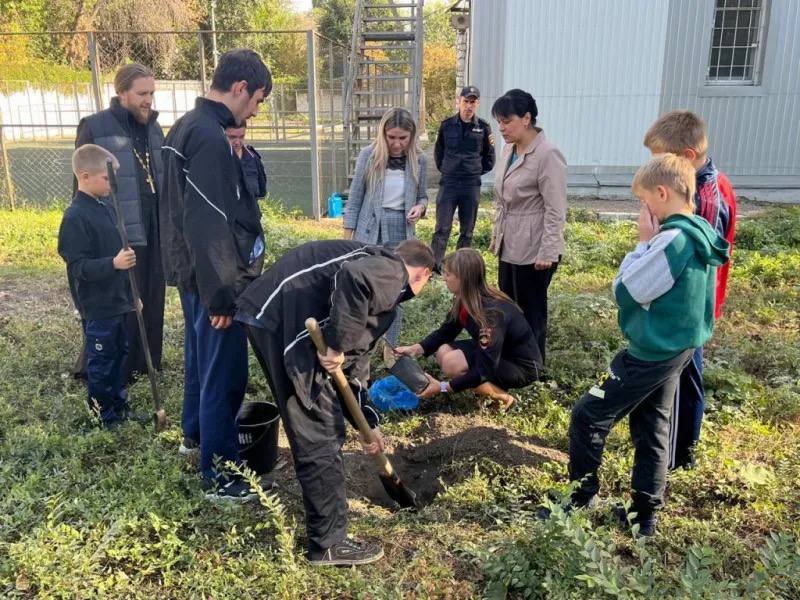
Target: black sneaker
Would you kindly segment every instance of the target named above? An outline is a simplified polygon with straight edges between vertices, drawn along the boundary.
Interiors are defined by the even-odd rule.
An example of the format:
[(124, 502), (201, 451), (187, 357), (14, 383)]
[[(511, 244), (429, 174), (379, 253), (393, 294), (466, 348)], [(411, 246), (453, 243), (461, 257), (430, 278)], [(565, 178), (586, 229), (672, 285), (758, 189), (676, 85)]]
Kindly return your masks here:
[(248, 483), (240, 479), (235, 479), (221, 485), (209, 482), (205, 484), (208, 488), (205, 494), (205, 499), (216, 502), (224, 502), (247, 503), (257, 501), (258, 495), (253, 491)]
[[(590, 510), (595, 508), (598, 501), (596, 495), (592, 495), (586, 502), (577, 502), (573, 500), (562, 506), (564, 512), (567, 514), (571, 513), (573, 510), (586, 509)], [(552, 513), (551, 509), (547, 507), (541, 507), (536, 511), (535, 516), (537, 520), (543, 521), (549, 519)]]
[(639, 526), (638, 534), (645, 537), (651, 537), (655, 535), (656, 531), (657, 518), (654, 512), (638, 514), (631, 518), (630, 513), (627, 512), (624, 506), (618, 504), (612, 508), (612, 512), (619, 524), (623, 527), (632, 527), (634, 524)]
[(350, 538), (346, 538), (323, 552), (319, 553), (309, 553), (307, 558), (310, 565), (315, 566), (352, 566), (369, 564), (375, 562), (384, 556), (383, 550), (379, 545), (366, 542), (359, 542)]
[(195, 441), (195, 440), (185, 436), (184, 435), (181, 445), (178, 450), (180, 454), (185, 455), (198, 455), (200, 450), (199, 446), (199, 442)]

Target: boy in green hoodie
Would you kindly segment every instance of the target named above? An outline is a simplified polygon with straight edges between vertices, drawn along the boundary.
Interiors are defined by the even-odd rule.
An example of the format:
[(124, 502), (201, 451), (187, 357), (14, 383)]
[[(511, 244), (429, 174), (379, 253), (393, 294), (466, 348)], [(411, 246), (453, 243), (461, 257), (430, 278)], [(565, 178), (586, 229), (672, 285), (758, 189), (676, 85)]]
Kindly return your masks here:
[(688, 159), (671, 154), (656, 156), (638, 170), (633, 180), (632, 191), (641, 201), (639, 220), (639, 244), (623, 260), (612, 287), (618, 306), (618, 322), (629, 346), (614, 357), (608, 372), (599, 384), (592, 387), (574, 407), (569, 430), (569, 472), (571, 481), (581, 482), (572, 494), (571, 505), (575, 508), (591, 505), (599, 489), (597, 471), (600, 465), (606, 437), (613, 426), (628, 415), (635, 454), (632, 476), (632, 503), (629, 516), (621, 506), (614, 510), (620, 520), (639, 525), (640, 535), (655, 534), (656, 511), (662, 508), (669, 456), (669, 427), (671, 410), (678, 378), (697, 348), (709, 339), (713, 330), (716, 268), (728, 260), (729, 244), (702, 218), (694, 215), (695, 171)]

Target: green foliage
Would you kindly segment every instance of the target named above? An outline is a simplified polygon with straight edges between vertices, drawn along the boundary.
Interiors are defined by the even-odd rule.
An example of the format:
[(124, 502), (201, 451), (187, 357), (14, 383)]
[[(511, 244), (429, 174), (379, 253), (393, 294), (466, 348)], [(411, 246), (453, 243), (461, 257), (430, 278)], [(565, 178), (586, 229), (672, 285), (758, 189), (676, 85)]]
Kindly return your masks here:
[(424, 29), (425, 43), (442, 45), (454, 47), (456, 38), (455, 29), (451, 26), (449, 9), (453, 4), (452, 0), (429, 0), (425, 5), (423, 16), (424, 22)]
[[(613, 523), (608, 506), (627, 498), (633, 451), (625, 423), (610, 434), (600, 474), (603, 497), (598, 509), (565, 514), (556, 506), (568, 491), (565, 457), (570, 408), (607, 368), (610, 358), (623, 344), (609, 287), (621, 257), (636, 244), (633, 223), (604, 223), (587, 211), (570, 211), (565, 255), (551, 286), (547, 379), (518, 391), (519, 401), (506, 415), (473, 415), (474, 397), (464, 393), (426, 404), (415, 415), (392, 414), (382, 428), (390, 440), (425, 427), (433, 411), (473, 419), (476, 427), (494, 426), (508, 433), (510, 452), (520, 441), (541, 446), (529, 459), (513, 461), (491, 447), (447, 463), (437, 471), (443, 490), (431, 504), (416, 512), (393, 512), (366, 500), (350, 487), (350, 530), (356, 536), (383, 540), (388, 559), (362, 570), (309, 569), (300, 554), (305, 540), (302, 503), (289, 466), (276, 493), (260, 491), (258, 507), (218, 507), (204, 502), (194, 466), (179, 456), (183, 326), (178, 295), (169, 289), (165, 314), (165, 353), (160, 385), (173, 426), (157, 436), (133, 423), (112, 432), (96, 429), (85, 408), (85, 387), (66, 374), (79, 347), (79, 326), (68, 298), (63, 264), (54, 247), (63, 208), (0, 212), (0, 458), (0, 597), (228, 598), (608, 598), (748, 598), (792, 599), (800, 597), (800, 454), (800, 274), (796, 261), (800, 251), (784, 221), (796, 219), (796, 209), (779, 210), (741, 222), (742, 239), (735, 252), (729, 301), (706, 352), (707, 411), (695, 470), (671, 473), (667, 503), (654, 539), (637, 538)], [(305, 240), (339, 237), (341, 221), (312, 222), (270, 200), (262, 203), (269, 263)], [(416, 342), (443, 319), (452, 297), (437, 279), (406, 308), (402, 342)], [(487, 251), (492, 226), (482, 207), (474, 244), (486, 259), (490, 279), (496, 279), (497, 261)], [(267, 395), (266, 381), (251, 356), (249, 397)], [(146, 378), (130, 387), (131, 399), (142, 410), (150, 400)], [(434, 220), (432, 213), (417, 227), (421, 239), (430, 239)], [(552, 519), (538, 522), (533, 514), (542, 502), (553, 509)], [(456, 453), (462, 432), (454, 431), (446, 453)]]
[(591, 522), (596, 516), (581, 511), (566, 514), (560, 505), (548, 500), (543, 504), (552, 511), (550, 518), (542, 521), (524, 519), (515, 538), (484, 547), (468, 543), (464, 550), (479, 564), (486, 579), (485, 598), (506, 598), (509, 593), (526, 598), (612, 598), (629, 599), (649, 597), (700, 599), (711, 598), (792, 598), (800, 588), (800, 543), (790, 534), (770, 534), (762, 547), (757, 550), (759, 560), (747, 577), (739, 579), (726, 576), (723, 556), (713, 548), (697, 544), (691, 545), (685, 553), (682, 567), (672, 570), (664, 569), (661, 560), (644, 538), (636, 537), (631, 541), (617, 542), (611, 530), (606, 525), (596, 526)]
[(742, 219), (737, 224), (735, 244), (737, 249), (765, 251), (772, 248), (800, 248), (800, 207), (796, 207), (774, 208), (766, 211), (754, 219)]
[(314, 2), (314, 13), (318, 32), (324, 36), (348, 48), (351, 46), (351, 41), (355, 8), (355, 0), (325, 0)]

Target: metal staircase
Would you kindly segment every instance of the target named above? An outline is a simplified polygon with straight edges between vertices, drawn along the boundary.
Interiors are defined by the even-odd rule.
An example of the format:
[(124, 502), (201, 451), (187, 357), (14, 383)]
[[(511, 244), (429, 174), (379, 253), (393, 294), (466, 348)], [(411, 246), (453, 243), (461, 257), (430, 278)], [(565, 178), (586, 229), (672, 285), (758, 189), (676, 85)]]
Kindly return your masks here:
[(422, 94), (423, 0), (356, 0), (353, 32), (344, 102), (344, 123), (347, 141), (348, 165), (348, 179), (352, 178), (355, 162), (360, 150), (375, 138), (380, 120), (387, 109), (396, 106), (406, 107), (411, 113), (421, 130), (423, 125), (419, 120)]

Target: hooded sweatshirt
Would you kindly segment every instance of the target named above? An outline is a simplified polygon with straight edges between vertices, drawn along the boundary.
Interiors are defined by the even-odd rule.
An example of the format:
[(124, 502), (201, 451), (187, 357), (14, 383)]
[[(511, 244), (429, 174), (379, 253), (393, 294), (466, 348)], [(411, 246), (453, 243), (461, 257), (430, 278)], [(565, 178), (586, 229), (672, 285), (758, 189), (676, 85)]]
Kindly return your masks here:
[(646, 361), (667, 361), (686, 349), (700, 347), (711, 337), (714, 320), (716, 267), (727, 263), (730, 245), (702, 217), (673, 214), (662, 223), (659, 233), (648, 242), (640, 242), (635, 249), (624, 258), (612, 286), (618, 306), (618, 321), (624, 336), (629, 341), (629, 352), (636, 358)]

